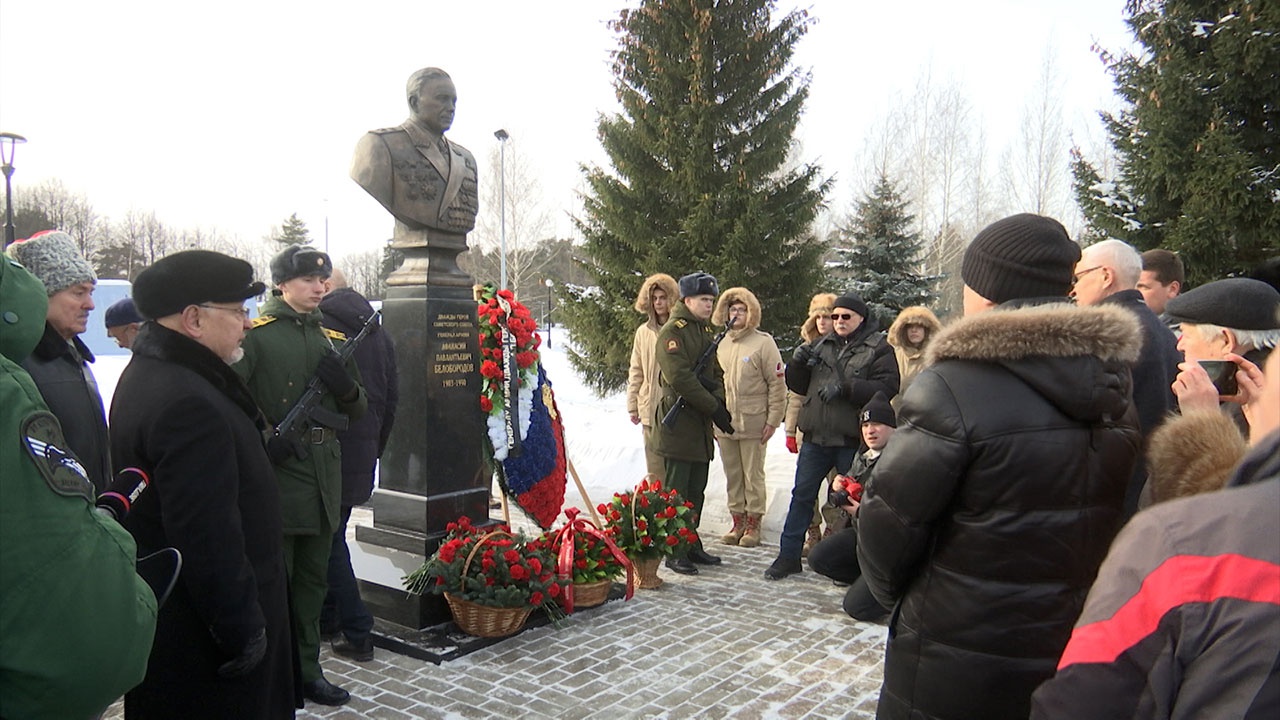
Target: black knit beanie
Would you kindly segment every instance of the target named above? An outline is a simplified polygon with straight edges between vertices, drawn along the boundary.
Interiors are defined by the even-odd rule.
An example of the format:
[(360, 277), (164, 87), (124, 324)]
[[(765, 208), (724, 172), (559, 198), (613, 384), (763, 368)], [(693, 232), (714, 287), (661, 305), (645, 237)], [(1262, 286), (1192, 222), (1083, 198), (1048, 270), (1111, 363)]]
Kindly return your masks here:
[(869, 311), (867, 305), (858, 295), (851, 293), (846, 293), (835, 300), (833, 308), (842, 308), (851, 310), (859, 315), (864, 321), (869, 315)]
[(890, 403), (882, 391), (878, 391), (862, 409), (860, 416), (860, 423), (876, 422), (896, 428), (896, 415)]
[(1052, 218), (1031, 214), (1018, 214), (995, 222), (980, 231), (965, 251), (961, 271), (964, 283), (984, 298), (997, 304), (1016, 299), (1040, 297), (1066, 297), (1071, 290), (1074, 270), (1081, 257), (1080, 247), (1071, 240), (1063, 226)]

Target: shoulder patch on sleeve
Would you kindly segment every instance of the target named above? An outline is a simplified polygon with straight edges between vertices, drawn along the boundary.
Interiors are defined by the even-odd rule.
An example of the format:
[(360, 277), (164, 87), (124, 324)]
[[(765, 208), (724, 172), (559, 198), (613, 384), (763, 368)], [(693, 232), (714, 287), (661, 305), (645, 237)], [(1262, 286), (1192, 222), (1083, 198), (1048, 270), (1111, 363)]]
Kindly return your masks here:
[(674, 353), (679, 351), (680, 347), (678, 340), (674, 338), (669, 338), (666, 343), (666, 351), (669, 353)]
[(776, 377), (782, 378), (785, 374), (785, 365), (781, 362), (776, 363), (775, 373)]
[(262, 315), (252, 320), (252, 328), (257, 328), (274, 322), (277, 318), (271, 315)]
[(55, 417), (49, 411), (38, 411), (25, 418), (20, 426), (21, 440), (45, 481), (56, 494), (67, 496), (81, 496), (92, 503), (95, 491), (83, 465), (67, 447), (60, 425)]
[(683, 328), (687, 326), (687, 322), (684, 318), (679, 318), (674, 321), (675, 327), (679, 328)]
[(339, 331), (328, 328), (323, 328), (325, 335), (332, 340), (343, 341), (344, 343), (347, 339), (347, 336), (343, 333)]

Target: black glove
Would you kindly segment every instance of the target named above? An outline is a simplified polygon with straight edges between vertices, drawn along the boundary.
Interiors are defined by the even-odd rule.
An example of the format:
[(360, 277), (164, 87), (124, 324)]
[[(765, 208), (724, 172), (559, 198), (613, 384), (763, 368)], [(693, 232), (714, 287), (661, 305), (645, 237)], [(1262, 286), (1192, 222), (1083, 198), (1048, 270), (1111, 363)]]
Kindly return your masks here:
[(265, 628), (258, 630), (235, 657), (219, 666), (216, 674), (225, 679), (231, 679), (241, 677), (253, 671), (264, 659), (268, 646)]
[(820, 398), (824, 403), (831, 402), (841, 397), (843, 393), (843, 386), (838, 382), (831, 382), (821, 387), (818, 392)]
[(814, 357), (814, 351), (811, 345), (805, 343), (796, 348), (793, 357), (793, 362), (800, 365), (808, 365)]
[(331, 353), (322, 357), (317, 367), (316, 373), (324, 384), (333, 395), (340, 399), (348, 399), (356, 393), (356, 382), (347, 371), (336, 353)]
[(304, 459), (307, 455), (302, 445), (295, 437), (274, 435), (267, 440), (266, 450), (272, 463), (278, 465), (291, 458)]
[(711, 416), (711, 419), (715, 426), (725, 433), (731, 435), (735, 433), (732, 423), (732, 416), (722, 402)]

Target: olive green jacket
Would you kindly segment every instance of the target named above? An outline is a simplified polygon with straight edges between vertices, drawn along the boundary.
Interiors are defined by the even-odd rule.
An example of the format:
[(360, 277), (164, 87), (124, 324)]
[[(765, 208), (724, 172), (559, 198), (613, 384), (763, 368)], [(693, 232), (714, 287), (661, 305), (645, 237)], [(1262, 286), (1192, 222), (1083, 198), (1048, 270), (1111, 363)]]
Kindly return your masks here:
[[(714, 353), (700, 375), (713, 389), (709, 391), (692, 371), (699, 358), (713, 341), (715, 332), (708, 322), (697, 319), (682, 302), (674, 306), (670, 318), (657, 335), (656, 354), (660, 371), (659, 380), (661, 395), (653, 420), (654, 452), (665, 458), (693, 462), (709, 462), (714, 456), (711, 416), (724, 401), (723, 371)], [(667, 428), (661, 421), (680, 397), (685, 397), (686, 405), (677, 418), (674, 428)]]
[[(243, 343), (244, 358), (232, 367), (245, 380), (253, 397), (273, 427), (281, 422), (304, 392), (322, 356), (339, 348), (345, 340), (341, 333), (325, 330), (321, 324), (322, 313), (317, 310), (305, 315), (293, 310), (281, 297), (273, 296), (264, 305)], [(338, 525), (341, 502), (341, 478), (340, 445), (332, 432), (323, 433), (324, 441), (318, 445), (310, 443), (310, 432), (304, 432), (301, 439), (309, 457), (303, 459), (290, 458), (274, 466), (280, 493), (285, 535), (330, 534)], [(355, 362), (347, 361), (346, 368), (357, 381), (357, 398), (345, 404), (326, 392), (320, 405), (331, 411), (346, 414), (353, 421), (363, 415), (367, 407), (367, 398)]]

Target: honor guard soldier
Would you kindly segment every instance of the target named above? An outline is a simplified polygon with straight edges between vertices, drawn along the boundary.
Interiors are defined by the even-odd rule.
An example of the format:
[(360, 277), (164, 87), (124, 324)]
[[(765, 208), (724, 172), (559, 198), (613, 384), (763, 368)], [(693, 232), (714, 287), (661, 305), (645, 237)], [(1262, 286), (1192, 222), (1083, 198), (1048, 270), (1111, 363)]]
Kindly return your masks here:
[(354, 362), (342, 363), (335, 352), (347, 338), (341, 333), (323, 328), (319, 308), (332, 267), (329, 255), (301, 244), (283, 250), (270, 261), (274, 289), (243, 343), (244, 357), (234, 366), (272, 426), (278, 427), (304, 394), (312, 378), (318, 378), (326, 391), (314, 416), (324, 418), (324, 423), (309, 418), (287, 433), (276, 433), (267, 442), (280, 490), (286, 558), (305, 698), (323, 705), (341, 705), (349, 700), (349, 692), (326, 681), (319, 663), (319, 619), (328, 586), (327, 571), (333, 533), (340, 521), (342, 481), (339, 444), (333, 426), (362, 417), (368, 404)]
[[(665, 459), (666, 485), (677, 490), (683, 498), (693, 504), (696, 528), (701, 519), (710, 460), (714, 457), (712, 424), (728, 435), (734, 432), (732, 420), (724, 399), (723, 371), (714, 354), (714, 333), (709, 322), (718, 290), (716, 277), (698, 271), (680, 278), (681, 303), (674, 306), (669, 319), (657, 335), (656, 353), (660, 370), (661, 399), (656, 410), (654, 425), (656, 433), (655, 452)], [(706, 553), (700, 538), (685, 557), (668, 558), (667, 566), (679, 574), (698, 574), (695, 564), (718, 565), (721, 559)], [(684, 406), (673, 419), (667, 414), (682, 401)]]

